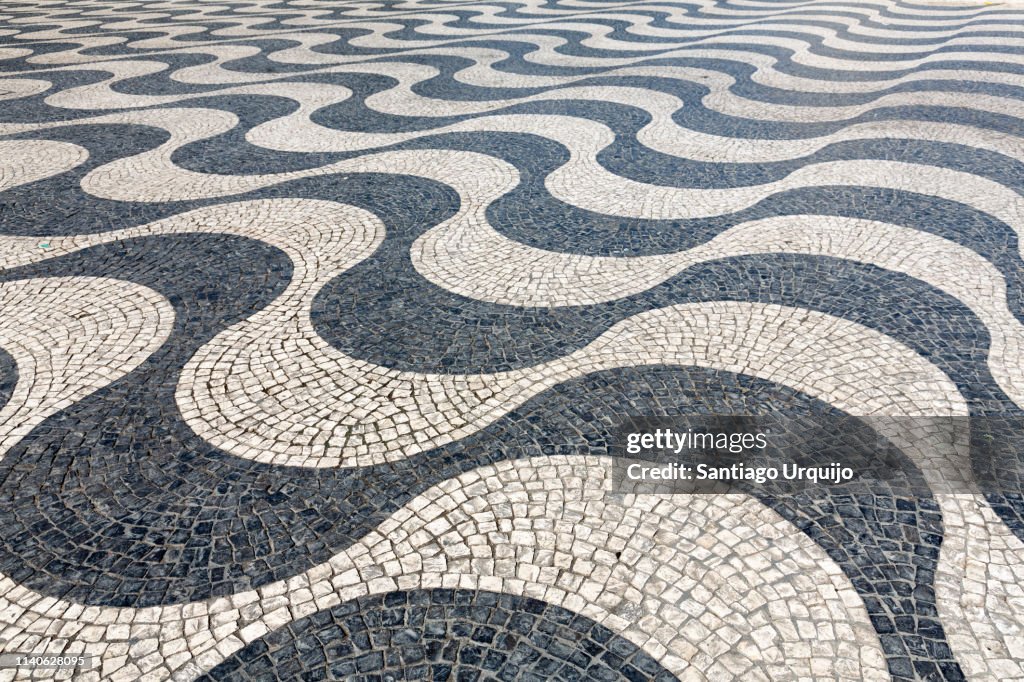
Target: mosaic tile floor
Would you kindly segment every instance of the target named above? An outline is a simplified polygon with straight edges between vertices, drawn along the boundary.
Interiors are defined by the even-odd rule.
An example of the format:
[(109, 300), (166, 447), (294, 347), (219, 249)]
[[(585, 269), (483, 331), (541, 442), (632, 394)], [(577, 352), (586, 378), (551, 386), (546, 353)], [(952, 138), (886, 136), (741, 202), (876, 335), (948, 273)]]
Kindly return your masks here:
[[(1007, 680), (1024, 678), (1024, 476), (1002, 490), (948, 486), (949, 474), (976, 467), (931, 436), (885, 431), (907, 462), (908, 478), (806, 494), (621, 495), (609, 491), (615, 427), (630, 415), (832, 413), (871, 419), (952, 415), (1015, 420), (1024, 412), (1024, 5), (850, 0), (238, 0), (0, 0), (0, 654), (90, 655), (90, 665), (72, 669), (0, 666), (0, 680), (323, 680)], [(1024, 438), (1007, 446), (1011, 464), (1024, 459)]]

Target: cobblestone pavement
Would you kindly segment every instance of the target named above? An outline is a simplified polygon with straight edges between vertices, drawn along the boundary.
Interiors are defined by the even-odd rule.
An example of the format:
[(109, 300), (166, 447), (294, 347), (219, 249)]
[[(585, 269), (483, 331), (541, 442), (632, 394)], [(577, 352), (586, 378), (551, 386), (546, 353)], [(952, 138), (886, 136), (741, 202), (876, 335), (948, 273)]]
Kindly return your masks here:
[[(999, 487), (963, 482), (987, 465), (905, 418), (964, 417), (1020, 424), (1024, 409), (1024, 6), (872, 0), (225, 0), (0, 0), (0, 652), (93, 657), (79, 669), (0, 667), (0, 679), (163, 680), (671, 680), (1024, 680), (1024, 428), (1000, 432)], [(611, 491), (616, 427), (627, 417), (713, 413), (852, 416), (893, 445), (904, 475), (789, 495), (766, 489), (699, 495)], [(829, 446), (828, 430), (804, 437)]]

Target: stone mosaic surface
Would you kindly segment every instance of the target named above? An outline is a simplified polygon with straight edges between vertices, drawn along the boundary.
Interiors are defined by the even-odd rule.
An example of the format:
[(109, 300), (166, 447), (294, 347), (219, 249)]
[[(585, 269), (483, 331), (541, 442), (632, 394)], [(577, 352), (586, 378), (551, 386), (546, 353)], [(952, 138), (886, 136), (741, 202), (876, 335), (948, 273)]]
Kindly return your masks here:
[[(0, 667), (0, 680), (329, 679), (380, 680), (1024, 680), (1024, 261), (1024, 5), (897, 1), (327, 0), (7, 0), (0, 2), (0, 652), (92, 657), (93, 665), (61, 670)], [(612, 492), (615, 429), (626, 417), (708, 414), (852, 415), (898, 451), (902, 475), (785, 495), (769, 487), (704, 496)], [(1002, 436), (987, 462), (909, 417), (974, 417)], [(808, 444), (855, 462), (868, 455), (826, 431), (807, 431)]]

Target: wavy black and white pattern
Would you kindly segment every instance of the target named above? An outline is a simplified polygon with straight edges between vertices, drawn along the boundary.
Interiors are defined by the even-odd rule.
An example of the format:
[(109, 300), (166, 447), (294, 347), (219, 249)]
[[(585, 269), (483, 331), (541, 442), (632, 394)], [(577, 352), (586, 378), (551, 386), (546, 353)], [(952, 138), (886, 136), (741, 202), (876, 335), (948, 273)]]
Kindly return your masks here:
[[(1018, 426), (1024, 411), (1024, 5), (894, 1), (400, 0), (336, 3), (324, 0), (134, 1), (11, 0), (0, 5), (0, 651), (94, 655), (97, 665), (74, 679), (382, 679), (1024, 679), (1024, 492)], [(627, 416), (711, 412), (852, 415), (899, 450), (905, 476), (870, 484), (856, 482), (796, 498), (767, 491), (702, 496), (608, 493), (614, 428)], [(950, 484), (994, 464), (966, 456), (945, 434), (906, 427), (917, 416), (973, 417), (1004, 425), (997, 463), (1001, 486)], [(819, 448), (841, 447), (823, 430), (806, 435)]]

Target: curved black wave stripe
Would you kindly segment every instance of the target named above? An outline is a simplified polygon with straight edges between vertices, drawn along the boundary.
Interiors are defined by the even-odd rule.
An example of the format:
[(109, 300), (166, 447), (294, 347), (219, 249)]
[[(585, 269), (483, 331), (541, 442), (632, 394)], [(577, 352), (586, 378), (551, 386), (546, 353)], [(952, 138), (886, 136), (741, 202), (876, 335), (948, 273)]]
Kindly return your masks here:
[[(959, 301), (915, 279), (873, 266), (830, 258), (775, 254), (737, 257), (699, 263), (646, 292), (602, 304), (542, 309), (500, 305), (463, 297), (433, 285), (401, 261), (409, 259), (408, 250), (385, 243), (374, 256), (341, 275), (324, 288), (315, 301), (313, 319), (319, 334), (344, 353), (382, 365), (417, 372), (467, 373), (500, 371), (537, 364), (565, 355), (586, 345), (618, 321), (644, 311), (684, 303), (730, 300), (780, 304), (815, 309), (883, 331), (927, 356), (953, 379), (970, 402), (1006, 408), (1008, 400), (994, 382), (987, 368), (988, 332)], [(956, 349), (941, 347), (943, 331), (958, 343)]]
[(527, 680), (646, 680), (664, 682), (677, 679), (635, 645), (587, 617), (532, 598), (483, 591), (436, 589), (394, 592), (358, 598), (287, 625), (255, 641), (214, 668), (199, 680), (334, 679), (370, 678), (452, 680), (474, 679)]

